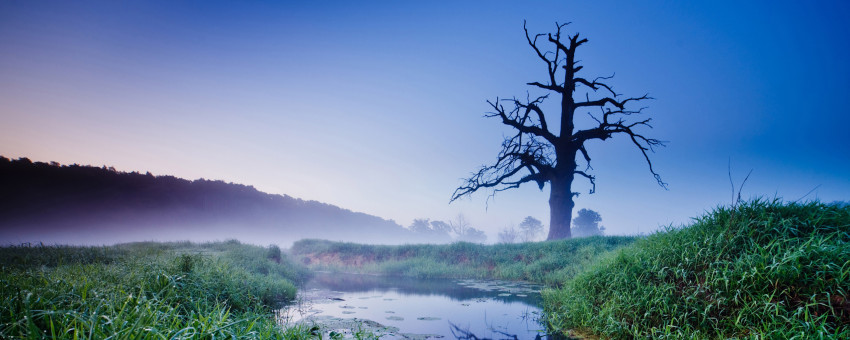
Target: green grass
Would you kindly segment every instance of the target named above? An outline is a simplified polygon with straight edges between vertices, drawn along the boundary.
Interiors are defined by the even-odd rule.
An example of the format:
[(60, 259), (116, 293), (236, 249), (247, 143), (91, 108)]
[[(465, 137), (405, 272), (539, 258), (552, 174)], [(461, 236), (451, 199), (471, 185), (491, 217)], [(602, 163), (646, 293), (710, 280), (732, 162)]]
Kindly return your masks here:
[(698, 219), (690, 226), (657, 233), (606, 257), (591, 269), (566, 282), (562, 288), (544, 291), (544, 308), (551, 326), (560, 330), (576, 329), (612, 338), (695, 338), (850, 339), (850, 208), (818, 203), (802, 204), (757, 200), (734, 208), (718, 208)]
[(106, 247), (18, 246), (0, 248), (0, 339), (100, 339), (113, 338), (128, 339), (296, 339), (309, 337), (311, 330), (297, 326), (284, 331), (273, 317), (273, 310), (295, 297), (295, 284), (306, 276), (308, 272), (284, 258), (276, 247), (265, 248), (229, 241), (203, 244), (184, 243), (137, 243)]
[(483, 245), (462, 242), (445, 245), (405, 245), (399, 246), (369, 245), (313, 240), (297, 241), (290, 250), (296, 260), (314, 269), (338, 271), (373, 273), (424, 278), (482, 278), (531, 281), (557, 285), (574, 276), (595, 262), (599, 256), (634, 242), (636, 237), (609, 236), (534, 243)]

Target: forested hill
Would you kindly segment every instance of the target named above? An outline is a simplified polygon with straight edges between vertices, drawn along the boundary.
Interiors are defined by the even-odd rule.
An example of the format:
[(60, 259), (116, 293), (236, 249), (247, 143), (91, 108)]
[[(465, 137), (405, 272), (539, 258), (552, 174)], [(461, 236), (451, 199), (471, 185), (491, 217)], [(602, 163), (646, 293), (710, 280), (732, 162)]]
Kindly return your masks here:
[(411, 241), (409, 232), (394, 222), (315, 201), (306, 201), (288, 196), (263, 193), (250, 186), (202, 179), (191, 181), (170, 176), (119, 172), (111, 168), (36, 162), (23, 158), (13, 160), (0, 156), (0, 244), (31, 242), (84, 244), (99, 244), (146, 240), (189, 240), (200, 241), (236, 238), (241, 241), (263, 245), (274, 243), (286, 246), (300, 238), (317, 238), (374, 243), (397, 243)]

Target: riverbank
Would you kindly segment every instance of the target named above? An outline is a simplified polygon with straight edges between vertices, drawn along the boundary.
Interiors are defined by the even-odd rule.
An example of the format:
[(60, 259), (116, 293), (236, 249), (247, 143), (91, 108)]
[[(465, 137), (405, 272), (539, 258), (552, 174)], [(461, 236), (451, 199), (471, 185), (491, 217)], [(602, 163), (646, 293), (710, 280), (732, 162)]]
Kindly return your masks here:
[(805, 203), (801, 204), (758, 200), (730, 208), (718, 208), (698, 218), (692, 225), (664, 230), (644, 238), (624, 237), (602, 237), (522, 244), (478, 245), (473, 244), (378, 246), (311, 240), (298, 241), (287, 255), (278, 248), (247, 245), (234, 241), (211, 243), (136, 243), (105, 247), (17, 246), (0, 248), (0, 338), (186, 338), (297, 339), (316, 338), (316, 330), (297, 325), (281, 328), (273, 311), (295, 297), (296, 285), (309, 276), (306, 266), (312, 269), (430, 278), (523, 280), (544, 283), (551, 288), (543, 292), (543, 306), (550, 332), (598, 335), (609, 338), (850, 338), (850, 206)]
[(377, 274), (395, 276), (408, 276), (422, 278), (450, 278), (522, 280), (558, 286), (594, 264), (605, 254), (635, 242), (636, 237), (622, 236), (608, 236), (532, 243), (484, 245), (461, 242), (444, 245), (425, 245), (421, 244), (396, 246), (360, 244), (319, 240), (303, 240), (296, 242), (290, 250), (294, 260), (314, 270)]
[(199, 338), (258, 339), (302, 339), (310, 337), (310, 330), (305, 327), (281, 328), (273, 314), (274, 310), (295, 297), (297, 283), (309, 275), (304, 268), (293, 263), (275, 246), (266, 248), (229, 241), (224, 242), (197, 244), (185, 242), (175, 243), (136, 243), (102, 247), (39, 246), (16, 246), (0, 248), (0, 338), (50, 338), (55, 339), (102, 338)]
[(802, 204), (757, 200), (732, 208), (718, 208), (696, 219), (692, 225), (664, 230), (642, 239), (627, 237), (602, 237), (522, 244), (478, 245), (473, 244), (378, 246), (311, 240), (298, 241), (291, 250), (295, 260), (313, 269), (430, 278), (481, 278), (531, 281), (544, 283), (551, 288), (543, 292), (543, 303), (549, 325), (555, 332), (577, 332), (613, 338), (727, 338), (750, 337), (781, 338), (850, 338), (850, 207), (817, 203)]
[(610, 256), (558, 289), (544, 291), (544, 307), (551, 325), (557, 329), (576, 329), (613, 338), (692, 338), (848, 339), (850, 334), (850, 207), (817, 203), (802, 204), (757, 200), (732, 208), (719, 208), (699, 218), (690, 226), (656, 233)]

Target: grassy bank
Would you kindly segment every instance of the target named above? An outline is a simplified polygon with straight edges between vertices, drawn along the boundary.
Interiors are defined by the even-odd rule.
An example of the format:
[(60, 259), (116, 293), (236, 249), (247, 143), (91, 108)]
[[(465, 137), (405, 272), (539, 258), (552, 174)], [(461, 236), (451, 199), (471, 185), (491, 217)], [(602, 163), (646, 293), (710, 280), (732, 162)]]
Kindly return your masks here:
[(107, 338), (160, 339), (212, 339), (216, 338), (265, 339), (305, 338), (309, 331), (304, 329), (281, 330), (273, 316), (273, 309), (294, 298), (296, 289), (294, 285), (308, 274), (303, 268), (292, 263), (275, 247), (264, 248), (229, 241), (203, 244), (183, 243), (137, 243), (105, 247), (17, 246), (0, 248), (0, 338), (103, 339)]
[(397, 275), (425, 278), (486, 278), (512, 280), (525, 280), (556, 285), (562, 283), (596, 262), (599, 256), (634, 242), (634, 237), (615, 236), (611, 237), (596, 237), (558, 241), (514, 244), (481, 245), (462, 242), (445, 245), (403, 245), (399, 246), (367, 245), (316, 240), (304, 240), (296, 242), (290, 250), (294, 258), (312, 269)]
[(544, 292), (544, 307), (552, 325), (559, 329), (577, 329), (613, 338), (711, 338), (752, 337), (778, 339), (850, 338), (850, 208), (813, 203), (807, 204), (755, 201), (733, 209), (719, 208), (698, 219), (690, 226), (654, 234), (610, 256), (558, 289)]

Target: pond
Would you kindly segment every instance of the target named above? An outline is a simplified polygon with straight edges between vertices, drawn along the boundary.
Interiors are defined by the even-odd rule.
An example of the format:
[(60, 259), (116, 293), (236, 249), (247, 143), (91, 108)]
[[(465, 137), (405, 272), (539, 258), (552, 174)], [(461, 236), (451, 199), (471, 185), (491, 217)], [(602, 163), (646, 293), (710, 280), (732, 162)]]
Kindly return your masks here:
[(483, 280), (419, 279), (413, 278), (319, 272), (300, 290), (297, 303), (281, 312), (282, 323), (290, 325), (298, 323), (320, 327), (325, 339), (337, 334), (346, 337), (354, 337), (358, 331), (367, 331), (386, 339), (482, 339), (486, 338), (509, 339), (553, 339), (546, 334), (545, 327), (541, 322), (540, 293), (541, 286), (522, 282)]

